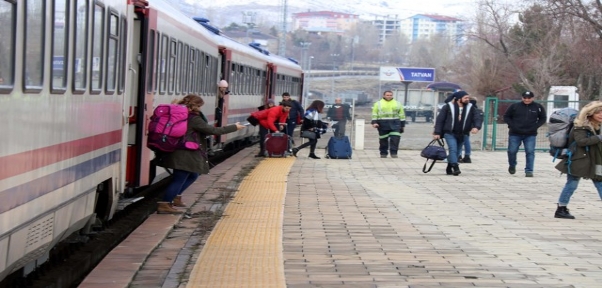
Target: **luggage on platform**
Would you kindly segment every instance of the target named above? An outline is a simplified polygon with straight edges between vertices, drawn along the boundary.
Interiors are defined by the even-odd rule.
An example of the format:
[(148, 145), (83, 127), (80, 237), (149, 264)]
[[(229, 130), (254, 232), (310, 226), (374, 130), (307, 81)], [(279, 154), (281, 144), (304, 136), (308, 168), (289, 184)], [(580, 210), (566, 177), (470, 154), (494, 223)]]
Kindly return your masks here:
[(352, 159), (352, 149), (350, 141), (348, 136), (344, 136), (338, 137), (333, 135), (329, 140), (326, 149), (326, 158), (335, 159)]
[(289, 136), (285, 133), (281, 132), (277, 132), (273, 133), (267, 133), (265, 141), (265, 151), (267, 157), (287, 157), (290, 153), (290, 145), (291, 145)]

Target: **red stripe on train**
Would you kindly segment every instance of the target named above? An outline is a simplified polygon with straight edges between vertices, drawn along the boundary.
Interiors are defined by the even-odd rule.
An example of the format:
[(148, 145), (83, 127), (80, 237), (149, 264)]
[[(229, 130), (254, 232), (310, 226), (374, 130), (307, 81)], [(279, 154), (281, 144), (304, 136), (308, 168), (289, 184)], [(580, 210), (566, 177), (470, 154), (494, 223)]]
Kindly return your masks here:
[(122, 134), (122, 130), (116, 130), (110, 132), (89, 137), (68, 142), (58, 144), (38, 149), (0, 157), (0, 163), (4, 163), (0, 167), (0, 180), (2, 180), (49, 165), (91, 152), (98, 149), (121, 142)]

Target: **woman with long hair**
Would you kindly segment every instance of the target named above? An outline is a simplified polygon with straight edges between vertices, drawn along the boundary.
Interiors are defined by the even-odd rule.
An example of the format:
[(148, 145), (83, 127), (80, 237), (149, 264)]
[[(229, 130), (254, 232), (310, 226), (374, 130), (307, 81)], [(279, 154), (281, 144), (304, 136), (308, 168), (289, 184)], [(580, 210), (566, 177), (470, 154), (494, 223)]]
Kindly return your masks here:
[(573, 194), (577, 188), (581, 178), (591, 179), (601, 199), (602, 199), (602, 137), (601, 133), (602, 115), (602, 101), (593, 101), (583, 107), (574, 121), (574, 127), (569, 134), (569, 149), (573, 151), (571, 156), (562, 160), (555, 168), (561, 172), (567, 174), (567, 181), (559, 197), (554, 218), (576, 219), (571, 215), (567, 206)]
[(193, 140), (198, 143), (199, 147), (197, 150), (180, 149), (170, 153), (158, 155), (158, 165), (162, 167), (174, 169), (171, 181), (168, 186), (161, 202), (158, 202), (157, 213), (163, 213), (178, 214), (183, 212), (173, 207), (186, 207), (181, 198), (181, 194), (197, 179), (200, 174), (207, 174), (209, 171), (209, 165), (207, 157), (207, 141), (205, 140), (207, 135), (221, 135), (237, 131), (247, 127), (238, 123), (222, 127), (215, 127), (207, 123), (207, 120), (201, 111), (204, 102), (202, 98), (196, 95), (190, 94), (176, 103), (187, 107), (189, 112), (187, 126), (187, 131), (185, 137), (188, 141)]
[(308, 142), (304, 143), (297, 147), (293, 148), (293, 154), (296, 158), (298, 151), (308, 146), (310, 147), (310, 151), (309, 158), (316, 159), (320, 159), (320, 157), (316, 156), (315, 153), (317, 142), (323, 130), (327, 128), (327, 124), (321, 121), (320, 113), (322, 113), (325, 103), (320, 100), (314, 100), (306, 110), (304, 115), (303, 122), (301, 128), (301, 137), (308, 139)]

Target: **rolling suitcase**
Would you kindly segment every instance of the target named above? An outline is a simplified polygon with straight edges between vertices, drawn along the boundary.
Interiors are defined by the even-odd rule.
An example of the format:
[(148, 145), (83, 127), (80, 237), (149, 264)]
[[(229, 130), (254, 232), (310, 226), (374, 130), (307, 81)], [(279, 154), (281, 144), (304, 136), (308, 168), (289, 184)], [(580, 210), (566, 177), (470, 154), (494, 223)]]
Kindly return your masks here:
[(332, 136), (329, 140), (326, 149), (326, 158), (335, 159), (352, 159), (352, 148), (348, 136), (344, 136), (340, 137)]
[(267, 133), (265, 141), (265, 151), (267, 157), (284, 157), (288, 156), (290, 147), (290, 141), (289, 137), (286, 133), (278, 132), (273, 133)]

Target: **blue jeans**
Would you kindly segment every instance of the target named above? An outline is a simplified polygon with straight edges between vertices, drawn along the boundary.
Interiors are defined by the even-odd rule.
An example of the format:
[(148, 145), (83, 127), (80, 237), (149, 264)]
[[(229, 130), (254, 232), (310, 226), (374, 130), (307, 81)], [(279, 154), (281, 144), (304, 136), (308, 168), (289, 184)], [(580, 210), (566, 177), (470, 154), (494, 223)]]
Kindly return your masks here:
[(466, 156), (470, 156), (471, 154), (471, 150), (470, 135), (464, 135), (463, 140), (463, 145), (460, 145), (458, 148), (458, 157), (460, 158), (462, 155), (463, 146), (465, 151), (464, 155)]
[(522, 141), (526, 155), (526, 166), (524, 170), (526, 172), (533, 172), (534, 167), (535, 149), (536, 135), (509, 135), (508, 151), (507, 152), (508, 158), (508, 162), (510, 167), (516, 167), (517, 163), (517, 154)]
[(175, 169), (173, 169), (172, 179), (166, 190), (165, 194), (163, 198), (163, 201), (171, 203), (176, 196), (180, 195), (198, 178), (199, 174), (191, 172)]
[[(558, 206), (567, 206), (570, 200), (570, 199), (574, 192), (576, 190), (580, 180), (580, 177), (576, 177), (569, 174), (567, 174), (567, 181), (559, 197), (558, 202)], [(602, 182), (598, 181), (593, 181), (592, 181), (598, 192), (600, 198), (602, 199)]]
[(458, 147), (460, 147), (463, 143), (458, 141), (458, 140), (454, 135), (445, 133), (444, 136), (445, 141), (448, 148), (448, 153), (447, 162), (450, 164), (457, 164), (458, 162), (458, 158), (459, 152)]

